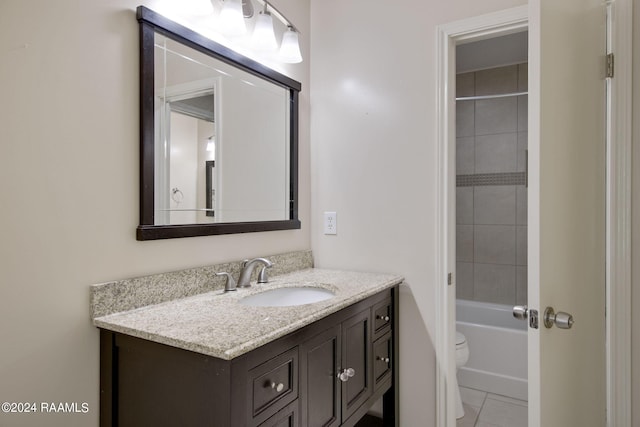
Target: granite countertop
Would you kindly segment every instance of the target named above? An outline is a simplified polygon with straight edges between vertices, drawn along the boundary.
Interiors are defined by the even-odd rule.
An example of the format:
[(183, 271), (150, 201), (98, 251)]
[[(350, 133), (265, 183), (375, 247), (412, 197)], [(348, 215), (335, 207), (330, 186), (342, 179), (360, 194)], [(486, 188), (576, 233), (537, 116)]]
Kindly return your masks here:
[[(226, 360), (230, 360), (283, 336), (363, 299), (401, 283), (404, 279), (398, 275), (327, 270), (311, 268), (273, 277), (268, 284), (257, 284), (253, 281), (251, 287), (228, 293), (218, 290), (94, 318), (93, 322), (97, 327), (212, 356)], [(283, 307), (261, 307), (242, 305), (237, 302), (244, 297), (270, 289), (292, 286), (320, 287), (333, 291), (337, 296), (327, 300), (311, 304)]]

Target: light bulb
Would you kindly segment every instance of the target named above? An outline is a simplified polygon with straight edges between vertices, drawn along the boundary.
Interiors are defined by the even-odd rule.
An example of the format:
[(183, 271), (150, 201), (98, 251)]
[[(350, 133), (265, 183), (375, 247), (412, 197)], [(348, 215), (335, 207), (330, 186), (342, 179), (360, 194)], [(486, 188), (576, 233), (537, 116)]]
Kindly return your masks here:
[(272, 15), (269, 12), (265, 11), (259, 14), (257, 18), (252, 37), (252, 43), (255, 48), (265, 51), (275, 51), (277, 48), (277, 43), (274, 31)]
[(283, 62), (292, 63), (299, 63), (303, 60), (300, 49), (299, 44), (299, 40), (298, 33), (289, 26), (287, 30), (283, 35), (282, 43), (279, 54), (280, 58)]
[(223, 8), (220, 13), (219, 19), (221, 32), (225, 35), (230, 36), (239, 36), (246, 33), (246, 28), (242, 8), (242, 0), (225, 0)]

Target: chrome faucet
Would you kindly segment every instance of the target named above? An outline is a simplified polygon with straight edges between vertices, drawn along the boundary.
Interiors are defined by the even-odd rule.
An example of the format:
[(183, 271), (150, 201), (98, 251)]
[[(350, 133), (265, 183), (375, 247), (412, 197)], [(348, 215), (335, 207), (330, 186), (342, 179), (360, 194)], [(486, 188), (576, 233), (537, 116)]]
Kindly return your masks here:
[(257, 283), (268, 283), (267, 269), (272, 267), (273, 264), (268, 259), (264, 258), (256, 258), (249, 260), (244, 260), (242, 263), (242, 269), (237, 283), (237, 287), (250, 287), (250, 281), (253, 270), (259, 263), (263, 265), (258, 275)]

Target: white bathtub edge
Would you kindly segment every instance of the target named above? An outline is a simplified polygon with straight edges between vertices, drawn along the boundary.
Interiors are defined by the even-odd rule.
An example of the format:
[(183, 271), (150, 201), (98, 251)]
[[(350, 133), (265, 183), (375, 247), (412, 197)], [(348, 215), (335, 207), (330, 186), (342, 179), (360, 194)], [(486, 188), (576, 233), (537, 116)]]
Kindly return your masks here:
[(522, 379), (485, 371), (478, 370), (466, 367), (461, 367), (458, 372), (458, 377), (459, 385), (465, 387), (484, 391), (521, 400), (528, 401), (528, 390), (527, 380)]

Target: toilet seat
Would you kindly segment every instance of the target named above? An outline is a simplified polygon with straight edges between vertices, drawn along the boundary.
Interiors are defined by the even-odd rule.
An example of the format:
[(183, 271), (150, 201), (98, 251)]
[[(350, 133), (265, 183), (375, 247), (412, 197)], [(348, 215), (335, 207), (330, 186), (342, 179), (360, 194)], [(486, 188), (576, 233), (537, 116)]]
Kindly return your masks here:
[(456, 346), (460, 346), (462, 344), (466, 343), (466, 337), (461, 333), (456, 331)]

